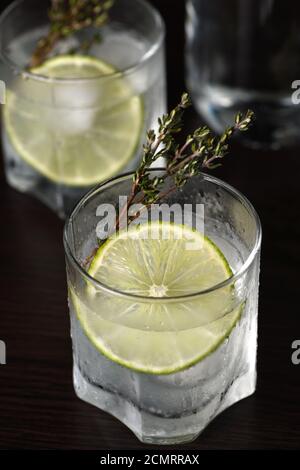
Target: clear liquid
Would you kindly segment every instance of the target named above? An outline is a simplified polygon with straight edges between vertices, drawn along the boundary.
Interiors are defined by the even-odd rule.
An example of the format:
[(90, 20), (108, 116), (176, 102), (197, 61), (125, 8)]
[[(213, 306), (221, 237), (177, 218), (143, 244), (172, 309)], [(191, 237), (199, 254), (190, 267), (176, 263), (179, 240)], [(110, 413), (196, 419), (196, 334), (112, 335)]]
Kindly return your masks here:
[[(67, 215), (81, 196), (88, 191), (90, 187), (70, 186), (53, 182), (31, 166), (18, 154), (3, 124), (2, 132), (7, 180), (12, 186), (21, 191), (33, 194), (64, 218)], [(128, 163), (120, 169), (119, 173), (132, 170), (135, 168), (141, 156), (141, 146), (144, 140), (145, 130), (156, 127), (157, 117), (165, 112), (165, 80), (163, 68), (163, 51), (159, 51), (148, 64), (131, 73), (127, 78), (132, 91), (132, 96), (139, 96), (143, 104), (143, 121), (138, 144), (135, 152)], [(102, 31), (102, 41), (92, 46), (89, 54), (99, 58), (119, 69), (133, 67), (140, 59), (149, 46), (144, 38), (131, 35), (126, 31), (105, 27)], [(87, 135), (89, 131), (89, 123), (92, 119), (93, 110), (85, 109), (84, 104), (80, 108), (80, 103), (88, 99), (90, 90), (84, 90), (82, 86), (77, 88), (74, 96), (74, 86), (70, 91), (70, 103), (74, 106), (74, 102), (79, 103), (77, 109), (64, 108), (63, 112), (58, 110), (59, 102), (45, 110), (45, 103), (40, 103), (40, 118), (44, 120), (47, 113), (53, 117), (47, 124), (51, 134), (55, 137), (55, 131), (59, 127), (60, 135), (64, 132), (69, 133), (69, 129), (82, 135)], [(37, 39), (42, 36), (43, 30), (38, 29), (18, 37), (10, 45), (9, 53), (11, 60), (22, 67), (26, 67)], [(82, 34), (67, 40), (54, 52), (64, 54), (79, 44), (82, 38)], [(33, 94), (41, 93), (42, 99), (46, 90), (33, 85)], [(16, 93), (15, 80), (11, 80), (6, 86)], [(64, 84), (63, 93), (64, 100), (68, 91)], [(59, 90), (51, 90), (51, 94), (58, 94)], [(99, 174), (98, 183), (103, 180)], [(34, 139), (34, 127), (31, 133)], [(54, 149), (57, 143), (53, 142)], [(113, 138), (113, 127), (111, 133)]]
[(235, 114), (239, 111), (253, 110), (256, 118), (250, 130), (239, 137), (254, 147), (276, 148), (299, 143), (299, 132), (300, 116), (299, 107), (292, 102), (292, 83), (299, 75), (299, 6), (292, 1), (269, 0), (231, 0), (224, 10), (224, 2), (220, 0), (188, 0), (186, 25), (187, 45), (186, 51), (187, 81), (196, 107), (205, 120), (218, 132), (222, 132), (227, 126), (232, 125)]
[[(156, 375), (137, 372), (121, 366), (102, 355), (93, 345), (85, 334), (70, 299), (71, 325), (74, 361), (74, 386), (78, 397), (112, 414), (123, 422), (144, 442), (158, 444), (169, 444), (190, 441), (196, 438), (199, 434), (216, 415), (237, 401), (253, 393), (255, 389), (256, 379), (257, 298), (257, 287), (254, 282), (249, 288), (247, 299), (237, 299), (237, 303), (244, 302), (243, 312), (239, 321), (225, 341), (212, 353), (197, 364), (182, 371), (166, 375)], [(218, 235), (219, 225), (210, 220), (210, 236), (222, 250), (235, 272), (242, 263), (241, 253), (233, 248), (236, 244), (233, 238), (231, 243)]]
[(213, 85), (208, 82), (199, 83), (191, 73), (190, 78), (189, 87), (192, 91), (195, 105), (198, 111), (209, 125), (218, 133), (222, 133), (226, 127), (232, 125), (235, 117), (238, 112), (244, 112), (249, 109), (254, 110), (255, 114), (255, 123), (251, 129), (239, 137), (249, 146), (255, 148), (271, 148), (276, 150), (282, 147), (296, 144), (299, 140), (299, 134), (300, 118), (299, 107), (292, 103), (290, 92), (284, 96), (279, 94), (275, 95), (228, 87), (221, 85)]

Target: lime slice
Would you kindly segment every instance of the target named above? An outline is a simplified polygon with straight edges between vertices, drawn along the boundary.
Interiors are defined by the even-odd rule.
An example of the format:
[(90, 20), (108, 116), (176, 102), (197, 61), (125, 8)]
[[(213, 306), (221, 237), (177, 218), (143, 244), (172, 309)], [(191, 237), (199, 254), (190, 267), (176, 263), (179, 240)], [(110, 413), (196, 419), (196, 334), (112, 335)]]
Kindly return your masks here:
[[(53, 182), (70, 186), (90, 186), (113, 176), (126, 167), (134, 155), (139, 141), (143, 124), (143, 108), (141, 98), (134, 95), (131, 85), (122, 74), (110, 75), (116, 71), (112, 66), (96, 58), (76, 56), (59, 56), (48, 60), (41, 66), (31, 71), (41, 76), (41, 80), (20, 80), (14, 90), (8, 93), (4, 114), (5, 127), (12, 144), (22, 159), (44, 176)], [(47, 82), (47, 78), (57, 78), (54, 82)]]
[[(89, 274), (98, 280), (113, 288), (137, 295), (157, 298), (139, 301), (104, 293), (89, 284), (81, 296), (71, 290), (71, 298), (78, 318), (85, 332), (97, 349), (110, 359), (133, 370), (154, 374), (168, 374), (183, 370), (207, 357), (227, 338), (241, 316), (242, 306), (238, 305), (232, 287), (224, 287), (212, 292), (191, 298), (174, 300), (169, 297), (183, 296), (207, 289), (229, 278), (232, 272), (224, 256), (213, 242), (198, 232), (193, 231), (188, 227), (165, 223), (144, 224), (120, 234), (100, 247), (91, 264)], [(156, 240), (149, 237), (149, 228), (156, 230)]]

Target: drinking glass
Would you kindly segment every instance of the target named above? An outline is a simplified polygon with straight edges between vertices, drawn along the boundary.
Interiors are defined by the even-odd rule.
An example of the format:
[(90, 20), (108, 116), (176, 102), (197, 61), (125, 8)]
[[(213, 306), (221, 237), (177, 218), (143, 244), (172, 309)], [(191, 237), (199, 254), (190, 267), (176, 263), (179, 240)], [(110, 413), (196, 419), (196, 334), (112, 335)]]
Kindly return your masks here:
[[(94, 274), (99, 258), (99, 224), (101, 220), (99, 208), (118, 207), (120, 199), (130, 195), (133, 174), (126, 174), (100, 185), (87, 194), (77, 205), (65, 225), (64, 242), (66, 256), (74, 363), (73, 372), (74, 388), (78, 397), (113, 415), (130, 428), (143, 443), (170, 444), (192, 441), (221, 412), (236, 402), (252, 394), (256, 386), (257, 312), (261, 228), (258, 216), (250, 203), (243, 195), (223, 181), (205, 174), (190, 179), (183, 188), (167, 195), (163, 198), (164, 208), (189, 208), (195, 237), (200, 236), (194, 223), (198, 205), (202, 206), (202, 228), (206, 242), (214, 254), (207, 264), (194, 264), (203, 247), (197, 245), (199, 252), (186, 250), (172, 274), (176, 278), (176, 270), (189, 263), (189, 270), (180, 274), (180, 286), (187, 288), (188, 294), (183, 295), (179, 287), (176, 295), (166, 286), (165, 273), (171, 270), (172, 258), (180, 245), (175, 244), (169, 259), (159, 246), (155, 263), (141, 252), (135, 238), (132, 239), (133, 254), (130, 263), (137, 264), (131, 289), (124, 287), (127, 267), (122, 265), (113, 284), (108, 274), (102, 280)], [(202, 289), (197, 288), (197, 279), (207, 275), (216, 260), (227, 270), (226, 280)], [(153, 277), (159, 272), (163, 281), (137, 289), (144, 282), (141, 277), (146, 270)], [(108, 273), (117, 256), (115, 251), (108, 259), (106, 268)], [(101, 245), (100, 257), (104, 256), (108, 241)], [(184, 283), (185, 273), (195, 286)], [(151, 170), (152, 176), (160, 175), (162, 170)], [(166, 211), (162, 221), (159, 216), (160, 224), (166, 223)]]
[[(7, 182), (15, 189), (35, 195), (62, 217), (68, 213), (80, 197), (96, 184), (120, 173), (136, 167), (145, 130), (155, 126), (158, 116), (165, 112), (164, 25), (159, 13), (145, 0), (116, 0), (109, 14), (109, 21), (98, 29), (90, 27), (80, 31), (60, 41), (47, 61), (42, 65), (29, 69), (28, 65), (39, 39), (46, 34), (49, 24), (47, 14), (48, 2), (43, 0), (16, 0), (5, 10), (0, 19), (0, 79), (6, 83), (6, 103), (3, 107), (2, 135)], [(80, 47), (94, 38), (95, 32), (101, 35), (92, 45), (88, 52), (81, 52)]]
[(222, 132), (225, 127), (229, 125), (237, 112), (251, 109), (255, 112), (256, 120), (251, 129), (240, 137), (246, 143), (253, 147), (263, 147), (276, 149), (283, 146), (288, 146), (299, 142), (300, 111), (298, 106), (299, 100), (293, 100), (294, 87), (299, 88), (299, 83), (294, 82), (299, 78), (300, 68), (299, 56), (300, 50), (300, 4), (292, 0), (230, 0), (226, 2), (219, 0), (187, 0), (186, 39), (186, 68), (187, 82), (197, 109), (207, 122), (218, 132)]

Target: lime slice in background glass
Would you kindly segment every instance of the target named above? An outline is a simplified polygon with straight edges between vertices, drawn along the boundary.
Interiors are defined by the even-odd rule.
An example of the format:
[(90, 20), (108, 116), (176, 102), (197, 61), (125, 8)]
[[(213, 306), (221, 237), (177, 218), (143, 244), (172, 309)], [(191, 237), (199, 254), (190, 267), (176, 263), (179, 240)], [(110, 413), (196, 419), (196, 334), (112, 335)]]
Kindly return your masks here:
[[(25, 84), (26, 96), (16, 89), (7, 93), (7, 102), (4, 108), (4, 124), (11, 143), (21, 158), (42, 175), (56, 183), (71, 186), (90, 186), (111, 177), (126, 168), (135, 154), (140, 138), (143, 125), (143, 106), (141, 98), (133, 94), (132, 88), (122, 73), (118, 74), (112, 66), (96, 58), (85, 56), (56, 56), (48, 60), (41, 66), (32, 70), (35, 74), (49, 78), (49, 82), (38, 82), (29, 78)], [(43, 95), (43, 91), (47, 92), (46, 105)]]

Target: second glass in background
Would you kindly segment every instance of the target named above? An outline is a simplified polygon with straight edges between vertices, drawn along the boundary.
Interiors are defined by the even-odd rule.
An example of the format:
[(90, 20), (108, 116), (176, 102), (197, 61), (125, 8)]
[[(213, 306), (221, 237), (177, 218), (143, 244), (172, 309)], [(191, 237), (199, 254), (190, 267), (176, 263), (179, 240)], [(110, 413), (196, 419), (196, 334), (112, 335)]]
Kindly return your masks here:
[(7, 94), (6, 103), (3, 107), (2, 135), (3, 139), (6, 176), (9, 183), (15, 189), (35, 195), (63, 217), (71, 210), (77, 200), (94, 185), (128, 169), (134, 169), (141, 154), (140, 149), (147, 129), (155, 126), (158, 116), (165, 112), (164, 25), (158, 13), (145, 0), (116, 0), (109, 14), (109, 22), (100, 28), (101, 40), (94, 43), (87, 56), (80, 52), (70, 56), (70, 50), (75, 49), (94, 34), (94, 28), (86, 29), (64, 39), (54, 51), (55, 58), (48, 60), (46, 74), (44, 66), (28, 71), (27, 67), (38, 40), (47, 30), (49, 23), (47, 16), (48, 1), (18, 0), (5, 10), (0, 20), (0, 79), (6, 82)]

